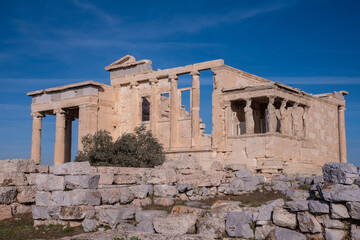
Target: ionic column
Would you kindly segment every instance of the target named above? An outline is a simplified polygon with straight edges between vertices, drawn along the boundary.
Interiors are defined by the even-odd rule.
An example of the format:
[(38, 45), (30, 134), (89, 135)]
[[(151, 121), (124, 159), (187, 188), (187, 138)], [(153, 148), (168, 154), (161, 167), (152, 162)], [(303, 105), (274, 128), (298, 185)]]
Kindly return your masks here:
[(31, 155), (31, 159), (37, 163), (41, 164), (40, 163), (41, 161), (41, 135), (42, 123), (42, 119), (44, 116), (45, 115), (38, 113), (40, 112), (36, 112), (31, 114), (33, 117), (32, 136)]
[(140, 106), (141, 102), (139, 98), (139, 92), (138, 87), (139, 83), (135, 82), (134, 82), (130, 85), (132, 93), (131, 95), (132, 109), (132, 130), (138, 126), (141, 120), (140, 117)]
[(254, 125), (253, 111), (251, 107), (252, 100), (250, 99), (246, 99), (246, 105), (244, 109), (245, 115), (245, 121), (246, 133), (248, 134), (252, 134), (254, 133), (255, 123)]
[(98, 129), (98, 105), (94, 104), (89, 104), (91, 105), (83, 105), (79, 106), (79, 112), (78, 133), (78, 151), (79, 151), (83, 150), (82, 139), (85, 135), (90, 134), (95, 134)]
[(178, 127), (179, 109), (179, 100), (178, 93), (177, 89), (178, 79), (177, 75), (171, 75), (173, 76), (169, 76), (171, 86), (170, 95), (170, 148), (177, 148), (178, 146), (179, 131)]
[(191, 142), (191, 146), (194, 147), (200, 147), (201, 142), (200, 141), (200, 116), (199, 112), (200, 108), (200, 82), (199, 77), (200, 73), (198, 71), (194, 71), (189, 74), (192, 76), (192, 83), (191, 112), (191, 138), (192, 138)]
[(158, 85), (158, 81), (155, 77), (155, 79), (150, 79), (151, 87), (151, 94), (150, 113), (150, 128), (152, 133), (156, 138), (157, 134), (157, 125), (159, 117), (159, 102)]
[(65, 128), (66, 122), (65, 124), (66, 118), (66, 113), (65, 111), (61, 109), (58, 109), (53, 111), (56, 115), (56, 126), (55, 141), (54, 160), (54, 165), (59, 165), (64, 163), (65, 161)]
[(65, 129), (65, 162), (71, 162), (71, 153), (72, 135), (72, 121), (75, 119), (73, 118), (68, 117), (66, 118)]
[(276, 119), (276, 114), (275, 109), (276, 111), (274, 104), (275, 97), (271, 96), (270, 98), (269, 96), (269, 102), (267, 107), (268, 113), (267, 119), (268, 121), (268, 132), (271, 133), (275, 133), (276, 131), (277, 122)]
[(347, 161), (347, 155), (346, 142), (345, 123), (345, 106), (339, 106), (338, 112), (339, 120), (339, 129), (340, 155), (340, 162), (346, 163)]

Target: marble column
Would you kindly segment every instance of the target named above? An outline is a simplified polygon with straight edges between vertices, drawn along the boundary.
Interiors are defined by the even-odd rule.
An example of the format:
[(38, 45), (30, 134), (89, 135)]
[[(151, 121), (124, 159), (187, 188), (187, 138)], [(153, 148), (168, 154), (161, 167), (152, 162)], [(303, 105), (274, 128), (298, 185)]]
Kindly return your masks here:
[(66, 118), (65, 129), (65, 162), (71, 162), (71, 153), (72, 135), (72, 122), (74, 119), (75, 118), (68, 117)]
[(141, 117), (140, 106), (141, 102), (139, 98), (139, 91), (138, 87), (139, 83), (135, 82), (134, 82), (130, 84), (132, 95), (131, 93), (132, 111), (132, 130), (133, 130), (139, 125), (141, 121)]
[(275, 133), (276, 131), (277, 122), (275, 108), (274, 103), (275, 97), (271, 96), (270, 98), (269, 96), (269, 102), (267, 107), (268, 113), (267, 117), (268, 125), (268, 132), (271, 133)]
[(79, 106), (79, 110), (78, 135), (78, 151), (79, 151), (83, 150), (82, 139), (85, 135), (90, 134), (95, 134), (98, 129), (98, 105), (94, 104), (89, 104), (91, 105), (83, 105)]
[(178, 76), (176, 75), (170, 75), (169, 78), (171, 87), (170, 94), (170, 148), (176, 148), (178, 147), (179, 139), (179, 128), (178, 124), (179, 114), (179, 100), (177, 84), (178, 84)]
[(53, 111), (56, 115), (56, 125), (55, 142), (54, 161), (54, 165), (59, 165), (64, 163), (65, 161), (65, 133), (66, 117), (66, 113), (65, 111), (61, 109), (58, 109)]
[[(250, 99), (246, 99), (246, 105), (244, 109), (245, 115), (245, 120), (246, 134), (252, 134), (254, 133), (255, 123), (254, 125), (253, 111), (251, 107), (252, 100)], [(240, 136), (240, 133), (239, 134)]]
[(150, 128), (153, 135), (153, 136), (157, 137), (157, 125), (159, 117), (159, 98), (160, 96), (158, 92), (158, 79), (154, 78), (155, 79), (150, 79), (151, 87), (151, 94), (150, 113)]
[(40, 165), (41, 159), (41, 135), (42, 123), (42, 119), (44, 116), (44, 115), (37, 112), (31, 114), (33, 117), (32, 136), (31, 155), (31, 159), (37, 163), (39, 163)]
[(339, 122), (339, 129), (340, 155), (340, 162), (346, 163), (347, 161), (347, 151), (346, 142), (345, 123), (345, 106), (339, 106), (338, 112)]
[(199, 112), (200, 108), (200, 84), (199, 75), (200, 75), (199, 71), (194, 71), (189, 74), (192, 76), (192, 83), (191, 112), (191, 146), (197, 148), (195, 147), (200, 147), (201, 144), (200, 139), (201, 141), (200, 124), (200, 116)]

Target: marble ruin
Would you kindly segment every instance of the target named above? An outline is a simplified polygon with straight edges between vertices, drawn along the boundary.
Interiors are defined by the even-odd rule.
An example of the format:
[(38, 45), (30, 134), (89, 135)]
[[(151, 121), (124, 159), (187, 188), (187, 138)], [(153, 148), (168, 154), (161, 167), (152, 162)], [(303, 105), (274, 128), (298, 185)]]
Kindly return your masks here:
[[(55, 165), (71, 161), (71, 143), (72, 121), (79, 118), (78, 135), (78, 149), (82, 150), (81, 139), (86, 134), (92, 134), (101, 129), (106, 129), (116, 138), (126, 132), (130, 132), (140, 124), (145, 124), (165, 147), (168, 161), (177, 160), (184, 154), (196, 159), (204, 169), (208, 169), (215, 161), (224, 164), (241, 164), (254, 172), (260, 173), (295, 172), (319, 173), (325, 162), (347, 162), (344, 112), (346, 91), (313, 95), (283, 84), (271, 81), (225, 65), (223, 60), (209, 61), (186, 66), (154, 71), (150, 60), (136, 61), (133, 56), (128, 55), (104, 68), (110, 72), (111, 85), (90, 81), (30, 92), (26, 95), (33, 97), (31, 108), (33, 119), (31, 158), (36, 162), (41, 162), (41, 137), (42, 119), (47, 115), (56, 115), (56, 130), (54, 160)], [(212, 135), (204, 133), (205, 127), (199, 114), (200, 106), (200, 71), (211, 70), (214, 75), (212, 99)], [(178, 88), (178, 76), (186, 74), (192, 75), (192, 88)], [(184, 91), (190, 91), (191, 107), (190, 113), (186, 111), (181, 101), (181, 96)]]

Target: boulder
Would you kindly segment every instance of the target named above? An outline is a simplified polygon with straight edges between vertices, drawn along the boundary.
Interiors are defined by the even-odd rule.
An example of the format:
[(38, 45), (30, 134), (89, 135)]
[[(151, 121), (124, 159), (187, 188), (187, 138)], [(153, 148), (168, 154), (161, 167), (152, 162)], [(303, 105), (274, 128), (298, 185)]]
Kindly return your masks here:
[(184, 183), (182, 184), (177, 184), (177, 188), (180, 193), (183, 193), (189, 190), (191, 190), (194, 188), (188, 183)]
[(93, 207), (91, 206), (63, 206), (65, 207), (60, 207), (59, 218), (59, 219), (64, 220), (81, 220), (85, 218), (90, 218), (94, 216), (95, 212)]
[(52, 194), (49, 192), (41, 191), (37, 191), (35, 195), (35, 202), (37, 206), (55, 206), (55, 202), (53, 201), (52, 200)]
[(144, 220), (146, 221), (142, 221), (138, 223), (136, 227), (136, 231), (141, 232), (143, 232), (154, 233), (155, 231), (154, 232), (153, 221), (151, 220), (152, 221), (148, 220)]
[(288, 201), (286, 202), (286, 206), (290, 208), (290, 210), (294, 212), (303, 211), (308, 211), (309, 209), (309, 201), (307, 200), (296, 200), (292, 201)]
[(329, 204), (327, 202), (323, 201), (316, 201), (312, 200), (310, 201), (309, 202), (309, 209), (311, 213), (328, 213), (330, 212), (329, 208)]
[(324, 228), (335, 229), (346, 229), (346, 225), (342, 222), (338, 220), (334, 219), (331, 219), (328, 214), (324, 214), (322, 215), (317, 215), (316, 218), (318, 221), (318, 222), (322, 224)]
[(338, 230), (325, 228), (324, 235), (326, 240), (335, 240), (344, 239), (347, 234), (347, 232), (343, 230)]
[(120, 202), (121, 203), (130, 203), (134, 198), (134, 194), (126, 187), (109, 187), (111, 188), (106, 188), (100, 189), (98, 190), (101, 195), (102, 203), (103, 204), (112, 204)]
[(67, 175), (64, 180), (65, 182), (65, 188), (68, 189), (95, 189), (98, 187), (100, 176), (98, 175)]
[(348, 212), (347, 207), (342, 204), (332, 203), (331, 202), (330, 207), (331, 217), (335, 219), (345, 219), (350, 218), (350, 216)]
[(35, 202), (36, 188), (36, 186), (18, 186), (17, 189), (18, 193), (16, 197), (17, 202), (22, 203), (31, 203)]
[(203, 216), (206, 210), (198, 208), (186, 206), (178, 205), (176, 206), (174, 206), (171, 211), (171, 214), (183, 214), (188, 213), (192, 214), (196, 216)]
[(120, 232), (134, 232), (136, 231), (136, 227), (133, 225), (123, 221), (122, 220), (119, 224), (118, 226), (117, 224), (116, 230)]
[(36, 220), (40, 219), (44, 220), (48, 219), (49, 220), (54, 218), (57, 219), (59, 215), (60, 208), (58, 207), (50, 207), (36, 206), (32, 206), (32, 213), (33, 219), (37, 219)]
[(323, 175), (324, 181), (328, 182), (344, 184), (353, 184), (354, 180), (358, 177), (357, 169), (356, 168), (353, 164), (347, 163), (329, 162), (324, 165), (322, 171), (323, 169)]
[(20, 173), (31, 173), (36, 172), (36, 164), (34, 161), (27, 159), (9, 159), (5, 160), (0, 160), (0, 172), (4, 172), (11, 173), (9, 172)]
[(360, 201), (360, 188), (356, 185), (349, 185), (335, 184), (333, 185), (332, 185), (327, 188), (321, 190), (320, 193), (323, 198), (327, 201), (332, 202), (353, 202)]
[(286, 193), (286, 191), (290, 189), (291, 185), (291, 183), (289, 182), (279, 182), (275, 183), (272, 187), (273, 190), (283, 192), (281, 193)]
[(259, 221), (270, 221), (272, 216), (273, 209), (276, 207), (279, 207), (284, 205), (284, 200), (282, 199), (276, 199), (278, 200), (274, 200), (266, 204), (261, 206), (259, 209), (259, 215), (258, 215), (256, 220)]
[(90, 174), (91, 172), (91, 167), (89, 162), (69, 162), (59, 165), (55, 165), (54, 168), (54, 175), (83, 175)]
[(110, 225), (112, 229), (113, 228), (119, 223), (124, 220), (130, 220), (134, 219), (135, 212), (135, 208), (131, 207), (123, 207), (119, 208), (113, 207), (114, 208), (100, 209), (98, 212), (98, 218), (100, 223), (106, 223)]
[(61, 191), (65, 189), (65, 185), (64, 178), (63, 176), (59, 176), (43, 174), (40, 174), (36, 176), (36, 181), (35, 179), (37, 190), (40, 191)]
[(175, 215), (171, 215), (160, 217), (154, 218), (153, 220), (154, 228), (157, 233), (164, 234), (178, 234), (195, 233), (195, 224), (197, 219), (191, 214), (177, 214)]
[(12, 216), (12, 209), (10, 205), (0, 205), (0, 221), (11, 218)]
[(251, 179), (254, 181), (248, 181), (246, 182), (242, 179), (237, 178), (231, 182), (230, 183), (230, 189), (233, 195), (239, 195), (243, 193), (241, 192), (248, 191), (253, 191), (257, 189), (258, 179), (256, 178)]
[(360, 202), (347, 202), (346, 205), (348, 209), (350, 215), (352, 219), (360, 220)]
[(238, 211), (242, 211), (242, 210), (239, 205), (240, 202), (234, 201), (221, 200), (217, 200), (211, 207), (210, 212), (214, 218), (219, 218), (225, 220), (227, 213), (227, 212)]
[(169, 196), (170, 197), (176, 197), (178, 194), (179, 193), (176, 187), (177, 186), (163, 185), (155, 185), (154, 188), (154, 195), (156, 196), (165, 197)]
[(241, 169), (237, 171), (236, 170), (235, 174), (237, 178), (247, 178), (251, 177), (249, 178), (253, 177), (252, 173), (247, 169)]
[[(23, 186), (27, 185), (27, 181), (24, 173), (18, 172), (20, 173), (14, 172), (0, 172), (0, 186)], [(0, 163), (2, 161), (1, 159)]]
[(298, 190), (288, 189), (286, 192), (286, 198), (294, 201), (295, 200), (306, 200), (310, 198), (310, 195), (308, 190)]
[(129, 189), (133, 194), (136, 198), (144, 199), (145, 198), (148, 196), (154, 195), (153, 194), (153, 186), (151, 185), (132, 185), (134, 186), (129, 186)]
[(298, 212), (297, 215), (297, 217), (299, 225), (301, 232), (312, 233), (318, 233), (322, 232), (322, 229), (320, 224), (313, 215), (312, 215), (308, 212)]
[(159, 185), (162, 184), (171, 184), (176, 182), (176, 172), (172, 169), (148, 169), (145, 173), (145, 180), (147, 184)]
[(278, 226), (292, 229), (296, 229), (297, 224), (296, 215), (296, 214), (291, 213), (289, 210), (282, 207), (275, 207), (273, 211), (273, 222)]
[(266, 224), (267, 225), (258, 226), (256, 227), (255, 232), (255, 239), (267, 239), (267, 238), (269, 234), (275, 227), (274, 225)]
[(252, 222), (252, 212), (246, 211), (242, 212), (228, 212), (226, 218), (226, 233), (231, 237), (248, 238), (252, 238), (254, 237), (254, 233), (250, 226)]
[(100, 205), (101, 199), (101, 195), (99, 191), (90, 189), (76, 189), (78, 190), (68, 191), (57, 191), (53, 192), (52, 197), (52, 201), (54, 201), (57, 206), (69, 206), (88, 205), (95, 206)]
[(351, 240), (359, 240), (360, 238), (360, 226), (353, 224), (352, 223), (350, 232), (351, 238)]
[(90, 219), (86, 218), (82, 223), (83, 228), (85, 232), (90, 232), (96, 230), (96, 229), (99, 225), (98, 221), (93, 219)]
[(138, 222), (147, 221), (151, 221), (155, 218), (157, 217), (166, 216), (167, 214), (167, 212), (162, 210), (140, 210), (142, 211), (137, 211), (135, 214), (135, 220)]
[(306, 240), (306, 236), (303, 234), (290, 229), (282, 228), (277, 227), (270, 233), (267, 239), (272, 240)]
[(230, 187), (230, 184), (221, 184), (218, 188), (218, 192), (221, 193), (226, 194), (224, 195), (232, 194), (232, 191)]
[(0, 204), (10, 204), (15, 201), (16, 195), (17, 195), (17, 191), (15, 187), (0, 187)]
[(158, 197), (160, 198), (154, 198), (154, 203), (155, 205), (166, 206), (170, 206), (174, 204), (174, 199), (172, 198)]
[(210, 216), (206, 216), (198, 218), (196, 225), (197, 232), (198, 234), (208, 236), (213, 238), (220, 239), (225, 231), (225, 220), (220, 218), (213, 217), (211, 214)]

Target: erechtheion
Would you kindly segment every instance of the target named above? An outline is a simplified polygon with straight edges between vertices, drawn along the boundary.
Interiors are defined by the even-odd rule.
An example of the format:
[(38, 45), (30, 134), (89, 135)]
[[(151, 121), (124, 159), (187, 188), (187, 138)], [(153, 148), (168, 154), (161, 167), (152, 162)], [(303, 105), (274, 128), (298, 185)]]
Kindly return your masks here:
[[(298, 89), (262, 78), (225, 65), (223, 60), (209, 61), (186, 66), (154, 71), (150, 60), (136, 61), (134, 57), (128, 55), (104, 68), (110, 72), (111, 85), (90, 81), (31, 92), (26, 95), (32, 96), (32, 106), (33, 125), (31, 158), (40, 163), (42, 118), (46, 115), (56, 115), (56, 131), (54, 161), (55, 165), (70, 161), (71, 157), (71, 142), (72, 122), (75, 118), (79, 118), (78, 145), (81, 151), (81, 137), (87, 134), (92, 134), (101, 129), (107, 129), (115, 139), (123, 133), (132, 131), (137, 125), (144, 124), (160, 140), (166, 151), (168, 161), (178, 159), (182, 154), (192, 155), (206, 170), (216, 161), (225, 164), (243, 164), (253, 171), (258, 173), (275, 172), (317, 172), (325, 162), (347, 162), (344, 112), (346, 91), (314, 95), (306, 93)], [(203, 124), (199, 114), (201, 71), (210, 69), (213, 73), (212, 114), (212, 134), (205, 134)], [(186, 74), (192, 75), (192, 88), (178, 88), (178, 76)], [(191, 99), (191, 109), (188, 113), (181, 104), (181, 94), (185, 91), (190, 91)]]

